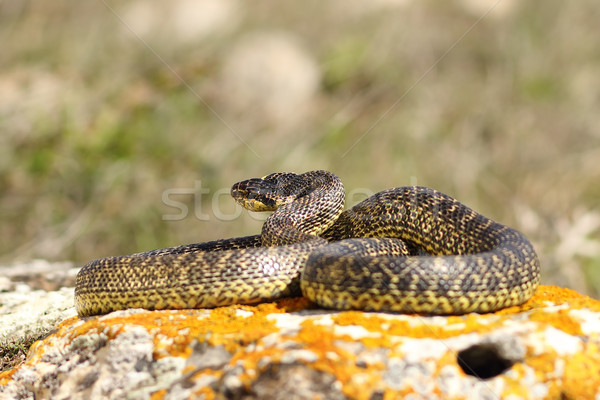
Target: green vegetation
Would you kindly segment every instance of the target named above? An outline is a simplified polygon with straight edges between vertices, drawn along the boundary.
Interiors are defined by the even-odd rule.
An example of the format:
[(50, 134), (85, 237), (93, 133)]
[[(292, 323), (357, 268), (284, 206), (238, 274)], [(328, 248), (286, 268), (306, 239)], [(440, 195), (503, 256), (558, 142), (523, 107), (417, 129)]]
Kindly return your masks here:
[[(397, 5), (355, 2), (252, 3), (223, 2), (226, 17), (210, 30), (200, 31), (210, 20), (194, 22), (177, 10), (190, 2), (84, 2), (61, 0), (50, 2), (29, 1), (0, 3), (0, 188), (0, 258), (4, 263), (37, 257), (83, 263), (98, 257), (259, 232), (261, 219), (245, 214), (233, 219), (234, 205), (223, 193), (238, 180), (282, 170), (299, 172), (322, 168), (338, 173), (349, 190), (378, 191), (388, 187), (415, 184), (436, 187), (483, 213), (526, 233), (541, 255), (545, 283), (555, 283), (600, 296), (600, 73), (600, 45), (597, 34), (600, 6), (596, 0), (564, 3), (557, 0), (523, 2), (505, 1), (477, 23), (486, 10), (474, 10), (469, 0), (446, 3), (399, 1)], [(320, 71), (320, 87), (307, 101), (311, 109), (305, 114), (291, 105), (285, 113), (291, 120), (270, 117), (267, 103), (256, 101), (237, 104), (242, 95), (229, 89), (225, 67), (237, 45), (254, 33), (292, 36)], [(176, 219), (179, 209), (164, 202), (164, 192), (189, 210), (186, 218)], [(303, 73), (294, 62), (285, 66), (292, 80)], [(198, 181), (210, 193), (192, 195)], [(256, 96), (272, 94), (258, 86)], [(242, 73), (251, 67), (237, 62)]]
[(0, 341), (0, 372), (4, 372), (17, 366), (24, 362), (28, 351), (32, 344), (37, 341), (45, 338), (48, 334), (48, 332), (39, 332), (34, 334), (29, 333), (22, 337), (17, 337)]

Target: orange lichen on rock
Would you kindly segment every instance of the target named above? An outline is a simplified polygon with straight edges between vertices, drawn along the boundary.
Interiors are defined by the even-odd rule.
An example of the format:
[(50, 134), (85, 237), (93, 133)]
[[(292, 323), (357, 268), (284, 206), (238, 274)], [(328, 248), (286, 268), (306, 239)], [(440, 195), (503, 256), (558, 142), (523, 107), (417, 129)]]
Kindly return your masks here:
[(9, 382), (12, 376), (17, 370), (17, 368), (14, 368), (12, 369), (0, 372), (0, 385), (4, 385)]
[(528, 318), (529, 321), (535, 321), (548, 324), (560, 330), (573, 335), (581, 335), (583, 334), (581, 330), (580, 323), (577, 319), (570, 315), (570, 310), (566, 309), (547, 311), (543, 309), (536, 309), (531, 312)]
[[(46, 371), (53, 366), (69, 372), (54, 383), (61, 386), (70, 377), (84, 376), (69, 387), (85, 387), (91, 394), (96, 386), (104, 387), (120, 376), (110, 377), (113, 369), (126, 368), (121, 374), (148, 374), (138, 380), (153, 382), (147, 398), (166, 398), (174, 386), (192, 397), (206, 399), (253, 394), (258, 396), (270, 387), (283, 387), (292, 390), (324, 396), (321, 392), (365, 400), (372, 397), (395, 398), (411, 394), (417, 397), (460, 398), (473, 394), (535, 398), (555, 397), (586, 398), (600, 395), (600, 302), (570, 290), (542, 285), (535, 296), (523, 305), (487, 314), (469, 314), (461, 316), (432, 316), (317, 310), (307, 299), (295, 298), (252, 306), (238, 305), (207, 310), (121, 311), (102, 316), (80, 319), (76, 317), (63, 321), (53, 334), (31, 347), (26, 363), (20, 368), (0, 374), (0, 391), (25, 378), (21, 371)], [(123, 360), (106, 368), (101, 366), (106, 354), (122, 354), (121, 346), (133, 343), (139, 353), (124, 354)], [(77, 365), (78, 356), (69, 356), (70, 352), (83, 352), (82, 359), (96, 360), (92, 364)], [(144, 371), (154, 369), (170, 371), (156, 376)], [(124, 378), (118, 382), (123, 391), (130, 382)], [(488, 364), (499, 370), (487, 371)], [(142, 390), (134, 386), (128, 390)]]
[[(442, 339), (456, 336), (472, 332), (485, 332), (493, 330), (499, 325), (493, 321), (489, 320), (488, 315), (484, 315), (472, 314), (464, 316), (434, 317), (439, 319), (444, 324), (439, 324), (426, 317), (417, 315), (408, 317), (405, 319), (391, 319), (380, 314), (370, 314), (352, 311), (340, 313), (332, 319), (339, 325), (356, 325), (364, 328), (371, 332), (377, 332), (383, 335), (388, 335), (415, 338), (431, 338)], [(367, 342), (371, 341), (372, 337), (367, 337)], [(377, 346), (381, 343), (375, 343)]]
[(586, 308), (595, 311), (600, 311), (600, 301), (581, 294), (571, 289), (547, 285), (541, 285), (531, 299), (521, 307), (529, 308), (529, 304), (531, 304), (531, 308), (537, 308), (552, 305), (560, 305), (567, 304), (570, 309), (579, 309)]
[(572, 399), (586, 399), (599, 398), (600, 394), (598, 393), (600, 386), (600, 346), (598, 342), (592, 342), (584, 345), (584, 349), (566, 360), (564, 382), (561, 398)]
[(329, 373), (336, 376), (342, 383), (347, 382), (352, 375), (356, 373), (355, 368), (356, 355), (346, 350), (337, 343), (339, 341), (352, 339), (346, 336), (342, 337), (335, 334), (331, 326), (318, 324), (313, 320), (308, 319), (302, 322), (300, 330), (295, 338), (304, 348), (316, 354), (317, 359), (311, 363), (317, 370)]
[(228, 350), (235, 350), (238, 346), (252, 342), (276, 330), (272, 321), (267, 320), (266, 315), (285, 312), (285, 308), (281, 308), (275, 303), (265, 303), (255, 306), (237, 306), (216, 308), (211, 310), (181, 310), (141, 311), (123, 316), (115, 313), (100, 317), (87, 318), (82, 321), (76, 317), (67, 320), (60, 324), (56, 336), (68, 335), (73, 338), (83, 334), (93, 332), (106, 334), (109, 340), (123, 332), (126, 327), (134, 325), (142, 326), (155, 336), (155, 357), (174, 356), (184, 356), (189, 355), (189, 343), (194, 339), (207, 342), (211, 345), (224, 345), (232, 347)]

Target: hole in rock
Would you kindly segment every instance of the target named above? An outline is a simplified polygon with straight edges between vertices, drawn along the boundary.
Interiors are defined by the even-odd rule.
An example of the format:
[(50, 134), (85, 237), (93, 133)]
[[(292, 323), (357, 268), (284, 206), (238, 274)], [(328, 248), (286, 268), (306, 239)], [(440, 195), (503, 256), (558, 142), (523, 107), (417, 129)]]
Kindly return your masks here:
[(482, 379), (489, 379), (499, 375), (514, 365), (514, 361), (503, 357), (498, 346), (492, 343), (478, 344), (469, 347), (459, 352), (457, 356), (457, 362), (464, 373)]

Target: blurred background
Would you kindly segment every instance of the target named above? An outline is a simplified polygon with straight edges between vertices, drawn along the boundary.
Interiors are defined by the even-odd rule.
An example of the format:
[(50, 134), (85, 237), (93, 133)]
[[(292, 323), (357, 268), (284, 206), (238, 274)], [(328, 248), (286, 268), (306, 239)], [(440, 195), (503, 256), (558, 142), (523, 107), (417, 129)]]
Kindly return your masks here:
[(532, 240), (541, 258), (544, 283), (560, 284), (597, 297), (600, 292), (600, 18), (599, 2), (457, 0), (445, 2), (400, 0), (301, 2), (219, 0), (115, 1), (0, 1), (0, 262), (6, 264), (38, 258), (84, 263), (95, 258), (193, 242), (258, 233), (264, 218), (237, 209), (227, 194), (233, 182), (278, 171), (331, 170), (344, 180), (349, 206), (384, 188), (413, 184), (430, 186), (447, 193), (488, 216), (521, 230)]

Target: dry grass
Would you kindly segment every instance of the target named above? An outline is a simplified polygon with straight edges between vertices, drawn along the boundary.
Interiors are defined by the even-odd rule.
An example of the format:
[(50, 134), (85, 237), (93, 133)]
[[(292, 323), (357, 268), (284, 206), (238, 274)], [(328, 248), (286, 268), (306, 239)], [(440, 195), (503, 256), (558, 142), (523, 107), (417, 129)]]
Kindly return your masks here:
[[(504, 1), (476, 24), (486, 10), (473, 8), (473, 1), (443, 3), (407, 1), (371, 3), (337, 1), (290, 3), (263, 1), (251, 3), (204, 1), (205, 12), (195, 15), (186, 0), (164, 3), (161, 10), (147, 2), (108, 2), (123, 22), (102, 2), (62, 1), (0, 2), (0, 163), (0, 252), (4, 261), (35, 257), (82, 262), (102, 256), (257, 232), (261, 222), (246, 215), (227, 221), (234, 208), (225, 196), (215, 197), (215, 193), (242, 179), (280, 170), (330, 169), (342, 177), (348, 189), (366, 192), (415, 183), (435, 187), (494, 218), (520, 229), (533, 240), (541, 256), (545, 283), (558, 283), (598, 297), (600, 293), (600, 161), (600, 47), (597, 34), (600, 6), (595, 0), (566, 3), (557, 0), (525, 2)], [(251, 63), (230, 59), (238, 47), (254, 34), (294, 39), (310, 62), (306, 67), (295, 61), (285, 67), (290, 80), (303, 78), (312, 64), (320, 75), (316, 92), (298, 90), (298, 104), (290, 100), (294, 83), (283, 80), (272, 88), (267, 79), (258, 86), (248, 99), (230, 89), (231, 65), (245, 75)], [(169, 198), (184, 202), (190, 212), (187, 218), (171, 222), (161, 217), (178, 211), (163, 202), (163, 191), (176, 188), (185, 192)], [(195, 198), (189, 192), (199, 180), (211, 192)]]

